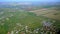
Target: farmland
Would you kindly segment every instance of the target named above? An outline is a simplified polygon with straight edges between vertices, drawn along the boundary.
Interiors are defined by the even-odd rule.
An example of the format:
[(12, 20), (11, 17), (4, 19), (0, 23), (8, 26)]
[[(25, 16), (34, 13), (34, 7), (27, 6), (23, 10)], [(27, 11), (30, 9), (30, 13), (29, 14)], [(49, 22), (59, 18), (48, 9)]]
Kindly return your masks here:
[(29, 11), (35, 13), (38, 15), (41, 15), (46, 17), (58, 20), (60, 20), (60, 9), (59, 11), (60, 6), (59, 8), (55, 7), (50, 7), (52, 8), (44, 8), (32, 11)]
[[(42, 34), (42, 33), (45, 33), (49, 31), (51, 32), (51, 31), (58, 32), (56, 30), (59, 30), (60, 29), (60, 10), (59, 10), (59, 7), (48, 7), (48, 8), (45, 8), (45, 6), (44, 7), (43, 6), (41, 7), (41, 6), (35, 6), (33, 5), (33, 6), (32, 5), (24, 5), (24, 4), (23, 5), (15, 5), (15, 4), (14, 5), (7, 4), (7, 5), (2, 5), (2, 6), (0, 6), (0, 34)], [(50, 28), (44, 28), (46, 26)], [(44, 30), (45, 32), (43, 32)], [(28, 6), (28, 7), (27, 7)], [(33, 6), (34, 6), (34, 7)], [(50, 30), (49, 30), (50, 29)]]

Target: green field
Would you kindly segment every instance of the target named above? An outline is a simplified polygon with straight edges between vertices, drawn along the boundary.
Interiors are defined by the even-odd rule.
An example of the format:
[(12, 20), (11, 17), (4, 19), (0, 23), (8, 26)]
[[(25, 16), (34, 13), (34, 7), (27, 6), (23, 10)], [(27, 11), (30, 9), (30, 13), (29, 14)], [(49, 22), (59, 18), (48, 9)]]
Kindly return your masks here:
[[(0, 34), (7, 34), (8, 32), (12, 34), (12, 30), (14, 34), (16, 34), (17, 31), (18, 33), (19, 34), (23, 34), (21, 33), (30, 34), (40, 34), (41, 30), (43, 27), (42, 22), (45, 21), (49, 21), (50, 23), (54, 23), (52, 24), (57, 27), (55, 27), (56, 29), (60, 28), (60, 9), (59, 11), (54, 8), (45, 8), (33, 11), (28, 11), (17, 9), (11, 8), (13, 9), (9, 8), (0, 8)], [(26, 32), (26, 30), (27, 30), (27, 31)], [(38, 30), (38, 31), (37, 32), (37, 30)]]

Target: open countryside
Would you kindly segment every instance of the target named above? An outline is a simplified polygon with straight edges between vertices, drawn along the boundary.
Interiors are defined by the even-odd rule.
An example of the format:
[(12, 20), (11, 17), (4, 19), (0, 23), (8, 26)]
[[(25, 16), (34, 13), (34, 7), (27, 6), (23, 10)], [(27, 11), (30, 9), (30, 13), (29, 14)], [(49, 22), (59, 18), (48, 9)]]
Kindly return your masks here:
[[(60, 30), (60, 5), (57, 3), (53, 3), (52, 5), (48, 4), (44, 5), (43, 3), (41, 4), (38, 3), (40, 2), (35, 2), (31, 3), (33, 2), (29, 3), (31, 2), (26, 3), (22, 2), (23, 3), (15, 2), (11, 2), (13, 3), (6, 2), (8, 3), (4, 3), (0, 4), (0, 34), (57, 34)], [(36, 4), (35, 5), (35, 3), (36, 3)], [(42, 6), (42, 4), (43, 4), (43, 5)], [(57, 4), (57, 5), (56, 6), (56, 4)]]

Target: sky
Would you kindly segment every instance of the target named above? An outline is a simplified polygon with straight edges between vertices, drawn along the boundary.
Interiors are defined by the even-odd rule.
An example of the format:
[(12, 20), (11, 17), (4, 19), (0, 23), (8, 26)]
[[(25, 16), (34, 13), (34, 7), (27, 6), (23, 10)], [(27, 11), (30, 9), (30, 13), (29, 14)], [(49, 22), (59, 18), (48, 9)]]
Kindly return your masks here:
[(49, 1), (53, 2), (60, 1), (60, 0), (0, 0), (0, 2), (15, 2), (26, 1), (42, 1), (40, 2), (44, 1), (43, 2)]

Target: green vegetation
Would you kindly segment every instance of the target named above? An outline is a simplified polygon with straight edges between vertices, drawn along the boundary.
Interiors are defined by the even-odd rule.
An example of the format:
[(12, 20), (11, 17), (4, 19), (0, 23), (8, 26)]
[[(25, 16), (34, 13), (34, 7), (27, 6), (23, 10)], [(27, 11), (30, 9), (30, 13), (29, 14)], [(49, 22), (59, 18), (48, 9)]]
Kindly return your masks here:
[[(24, 33), (29, 34), (30, 31), (30, 34), (32, 33), (33, 34), (35, 33), (35, 34), (40, 34), (41, 31), (41, 28), (43, 28), (43, 25), (42, 25), (43, 21), (49, 21), (50, 23), (53, 23), (53, 26), (56, 26), (55, 28), (57, 29), (60, 28), (60, 21), (54, 19), (52, 19), (45, 16), (42, 16), (48, 14), (49, 12), (47, 12), (48, 10), (47, 11), (42, 10), (43, 12), (39, 12), (40, 10), (38, 11), (37, 12), (35, 11), (34, 13), (32, 12), (21, 10), (20, 9), (14, 9), (12, 8), (11, 10), (10, 8), (0, 8), (0, 34), (7, 34), (8, 32), (12, 33), (13, 30), (14, 34), (16, 34), (16, 31), (19, 31), (18, 34), (21, 34), (23, 31)], [(28, 29), (28, 33), (27, 33), (27, 31), (26, 31)], [(37, 30), (38, 30), (38, 33), (37, 33)], [(39, 16), (37, 16), (38, 14)], [(50, 12), (51, 13), (52, 11)], [(55, 16), (55, 13), (54, 13)], [(40, 14), (42, 14), (40, 15)], [(54, 11), (53, 11), (54, 12)], [(36, 13), (36, 14), (35, 14)], [(57, 13), (56, 13), (57, 14)], [(36, 31), (35, 31), (36, 30)]]
[[(29, 26), (29, 28), (31, 28), (31, 29), (35, 29), (41, 26), (41, 23), (40, 22), (42, 21), (34, 14), (30, 12), (27, 12), (27, 11), (20, 11), (20, 10), (18, 11), (18, 10), (15, 10), (15, 11), (12, 10), (12, 11), (9, 9), (8, 11), (7, 9), (2, 9), (3, 11), (1, 11), (1, 13), (0, 13), (0, 34), (7, 34), (8, 31), (11, 31), (14, 30), (15, 27), (16, 27), (16, 29), (20, 29), (21, 27), (19, 26), (20, 24), (24, 26), (22, 28), (24, 28), (25, 26)], [(18, 26), (17, 24), (19, 24)], [(1, 13), (3, 13), (1, 14)], [(10, 11), (9, 10), (10, 10)], [(18, 28), (17, 28), (18, 27)]]

